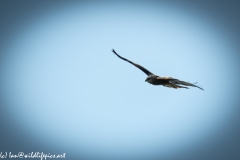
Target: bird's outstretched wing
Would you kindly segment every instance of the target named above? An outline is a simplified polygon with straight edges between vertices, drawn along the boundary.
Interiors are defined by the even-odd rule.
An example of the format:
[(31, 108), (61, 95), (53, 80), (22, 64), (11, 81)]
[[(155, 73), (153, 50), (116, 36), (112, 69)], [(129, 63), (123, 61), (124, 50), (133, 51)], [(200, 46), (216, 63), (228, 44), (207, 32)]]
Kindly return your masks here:
[(204, 90), (204, 89), (194, 84), (187, 82), (176, 79), (172, 78), (174, 79), (170, 79), (169, 82), (174, 84), (179, 85), (187, 86), (196, 87), (202, 90)]
[(204, 90), (204, 89), (194, 84), (197, 84), (195, 83), (193, 84), (188, 82), (183, 81), (170, 77), (157, 77), (157, 79), (162, 81), (162, 80), (170, 82), (165, 85), (165, 86), (169, 87), (178, 88), (184, 88), (188, 89), (188, 87), (183, 87), (186, 86), (196, 87), (202, 90)]
[(135, 66), (141, 70), (146, 74), (149, 76), (150, 75), (155, 75), (140, 65), (132, 62), (129, 60), (125, 58), (120, 56), (120, 54), (119, 56), (113, 48), (112, 51), (114, 54), (115, 54), (121, 59), (130, 63)]

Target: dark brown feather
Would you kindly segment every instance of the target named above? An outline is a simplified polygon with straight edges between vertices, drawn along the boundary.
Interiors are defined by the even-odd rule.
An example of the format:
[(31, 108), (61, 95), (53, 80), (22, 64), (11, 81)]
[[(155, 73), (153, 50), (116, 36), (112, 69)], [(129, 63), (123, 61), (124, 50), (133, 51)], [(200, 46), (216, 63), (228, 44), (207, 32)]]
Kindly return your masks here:
[(198, 86), (188, 82), (183, 81), (176, 79), (170, 79), (169, 82), (175, 84), (181, 85), (188, 86), (196, 87), (202, 90), (204, 90), (204, 89)]
[(140, 65), (132, 62), (129, 60), (125, 58), (120, 56), (120, 54), (119, 56), (113, 48), (112, 51), (114, 54), (115, 54), (121, 59), (130, 63), (141, 70), (146, 74), (149, 76), (149, 75), (153, 75), (153, 73), (152, 73)]

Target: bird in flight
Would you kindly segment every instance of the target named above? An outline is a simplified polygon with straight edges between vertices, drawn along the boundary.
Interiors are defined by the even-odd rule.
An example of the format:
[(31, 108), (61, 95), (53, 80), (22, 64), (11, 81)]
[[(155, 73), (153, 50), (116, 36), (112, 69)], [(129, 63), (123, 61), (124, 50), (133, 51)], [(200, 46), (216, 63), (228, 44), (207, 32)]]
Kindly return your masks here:
[(196, 87), (202, 90), (204, 90), (204, 89), (194, 84), (197, 84), (195, 83), (193, 84), (188, 82), (183, 81), (170, 77), (161, 77), (154, 74), (149, 71), (145, 68), (140, 65), (133, 62), (125, 58), (118, 55), (114, 49), (112, 49), (112, 52), (116, 55), (121, 59), (130, 63), (141, 70), (146, 74), (148, 75), (148, 76), (145, 81), (153, 85), (163, 85), (163, 86), (177, 89), (178, 88), (184, 88), (188, 89), (189, 88), (185, 86), (187, 86)]

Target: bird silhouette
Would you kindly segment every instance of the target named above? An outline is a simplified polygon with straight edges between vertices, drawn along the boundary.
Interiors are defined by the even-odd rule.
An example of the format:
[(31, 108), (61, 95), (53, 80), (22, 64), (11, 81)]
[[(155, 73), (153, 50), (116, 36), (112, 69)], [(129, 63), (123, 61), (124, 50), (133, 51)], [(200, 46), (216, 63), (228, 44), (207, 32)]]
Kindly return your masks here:
[(189, 85), (191, 87), (196, 87), (202, 90), (204, 90), (204, 89), (194, 84), (197, 84), (195, 83), (191, 83), (179, 80), (175, 78), (169, 77), (161, 77), (152, 73), (145, 68), (140, 65), (133, 62), (123, 57), (116, 53), (117, 52), (113, 49), (112, 48), (112, 52), (116, 55), (121, 59), (130, 63), (141, 70), (146, 74), (148, 75), (148, 76), (145, 81), (153, 85), (160, 85), (171, 88), (175, 88), (175, 89), (179, 88), (183, 88), (188, 89)]

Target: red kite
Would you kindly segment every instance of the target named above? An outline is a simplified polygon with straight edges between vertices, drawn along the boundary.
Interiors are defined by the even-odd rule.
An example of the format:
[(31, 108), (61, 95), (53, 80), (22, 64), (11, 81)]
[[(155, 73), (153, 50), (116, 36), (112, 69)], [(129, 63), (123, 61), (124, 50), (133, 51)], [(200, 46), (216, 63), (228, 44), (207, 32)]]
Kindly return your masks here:
[(145, 81), (146, 83), (146, 81), (151, 84), (154, 85), (163, 85), (163, 86), (177, 89), (178, 88), (184, 88), (188, 89), (189, 88), (184, 86), (187, 86), (196, 87), (202, 90), (204, 89), (200, 87), (195, 85), (197, 83), (193, 84), (183, 81), (170, 77), (162, 77), (155, 75), (140, 65), (132, 62), (129, 60), (125, 58), (118, 55), (114, 49), (112, 49), (112, 52), (118, 56), (121, 59), (130, 63), (141, 70), (146, 74), (148, 75), (148, 76)]

